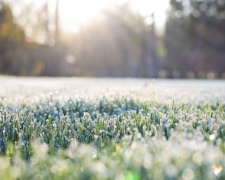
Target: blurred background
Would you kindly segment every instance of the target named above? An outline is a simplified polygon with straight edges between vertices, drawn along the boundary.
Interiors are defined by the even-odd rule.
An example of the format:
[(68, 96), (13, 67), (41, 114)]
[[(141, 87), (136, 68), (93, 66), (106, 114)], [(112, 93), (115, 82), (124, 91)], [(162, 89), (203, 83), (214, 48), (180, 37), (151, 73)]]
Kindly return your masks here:
[(0, 0), (0, 75), (41, 76), (72, 76), (95, 77), (130, 77), (153, 78), (198, 78), (217, 79), (225, 78), (225, 0), (128, 0), (34, 0)]

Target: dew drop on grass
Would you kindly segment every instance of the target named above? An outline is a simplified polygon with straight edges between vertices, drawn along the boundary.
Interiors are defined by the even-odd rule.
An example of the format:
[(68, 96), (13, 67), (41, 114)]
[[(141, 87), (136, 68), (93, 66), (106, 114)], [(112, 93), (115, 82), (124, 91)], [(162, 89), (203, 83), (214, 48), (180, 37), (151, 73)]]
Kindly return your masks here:
[(216, 176), (219, 176), (220, 172), (221, 174), (222, 169), (223, 169), (221, 165), (213, 165), (212, 167), (213, 171)]

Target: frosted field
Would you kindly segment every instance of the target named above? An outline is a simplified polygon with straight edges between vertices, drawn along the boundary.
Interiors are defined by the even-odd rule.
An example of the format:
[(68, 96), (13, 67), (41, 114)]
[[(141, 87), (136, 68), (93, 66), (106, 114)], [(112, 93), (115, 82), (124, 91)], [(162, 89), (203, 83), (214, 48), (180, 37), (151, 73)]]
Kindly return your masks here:
[(35, 102), (51, 97), (58, 99), (65, 100), (70, 98), (77, 99), (81, 98), (91, 100), (103, 97), (112, 98), (120, 96), (132, 97), (141, 101), (155, 101), (165, 103), (172, 103), (173, 99), (177, 102), (186, 103), (199, 103), (203, 104), (212, 103), (217, 103), (218, 101), (225, 102), (225, 81), (195, 80), (156, 80), (121, 79), (107, 79), (63, 78), (23, 78), (5, 77), (1, 77), (0, 82), (1, 86), (0, 91), (0, 100), (6, 104), (13, 103), (26, 103)]
[(180, 179), (184, 180), (199, 179), (205, 180), (210, 179), (225, 179), (225, 81), (187, 80), (160, 80), (114, 79), (56, 78), (26, 78), (0, 77), (0, 179), (103, 179), (133, 180), (152, 179), (158, 180), (163, 179)]

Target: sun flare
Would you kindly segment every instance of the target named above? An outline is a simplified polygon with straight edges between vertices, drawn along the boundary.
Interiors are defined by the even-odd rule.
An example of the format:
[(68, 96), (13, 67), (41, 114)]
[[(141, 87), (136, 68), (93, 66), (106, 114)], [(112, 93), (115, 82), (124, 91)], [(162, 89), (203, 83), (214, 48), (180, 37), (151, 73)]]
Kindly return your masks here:
[[(102, 10), (109, 7), (127, 2), (127, 0), (81, 0), (83, 1), (77, 0), (61, 0), (59, 5), (60, 9), (60, 17), (61, 24), (64, 30), (73, 32), (77, 30), (81, 26), (88, 23), (91, 20), (95, 17), (99, 15)], [(130, 5), (132, 10), (136, 11), (145, 16), (147, 16), (154, 12), (156, 24), (161, 28), (164, 25), (166, 17), (166, 11), (168, 7), (168, 0), (160, 0), (156, 1), (150, 0), (130, 0)], [(53, 2), (52, 7), (55, 6)], [(56, 0), (51, 0), (54, 1)]]
[(107, 7), (111, 6), (116, 3), (115, 2), (113, 3), (109, 1), (101, 0), (89, 1), (91, 0), (81, 0), (83, 1), (75, 0), (76, 1), (70, 0), (63, 0), (65, 1), (60, 1), (60, 12), (62, 25), (64, 26), (63, 28), (70, 31), (76, 30), (79, 26), (86, 24), (94, 17), (95, 17), (100, 14), (101, 10)]
[[(59, 0), (59, 4), (60, 24), (63, 31), (69, 32), (73, 32), (78, 30), (82, 25), (87, 24), (92, 20), (100, 15), (102, 10), (106, 8), (109, 8), (115, 5), (119, 5), (129, 1), (130, 4), (130, 8), (134, 11), (139, 13), (144, 16), (149, 16), (154, 12), (156, 25), (159, 29), (163, 29), (166, 19), (166, 12), (169, 6), (169, 0), (111, 0)], [(17, 4), (17, 8), (15, 8), (15, 14), (19, 14), (22, 9), (19, 2), (22, 2), (28, 5), (32, 4), (33, 9), (37, 9), (42, 7), (47, 1), (48, 5), (49, 14), (54, 15), (56, 6), (56, 0), (40, 0), (36, 1), (24, 0), (7, 0), (10, 1), (15, 1)]]

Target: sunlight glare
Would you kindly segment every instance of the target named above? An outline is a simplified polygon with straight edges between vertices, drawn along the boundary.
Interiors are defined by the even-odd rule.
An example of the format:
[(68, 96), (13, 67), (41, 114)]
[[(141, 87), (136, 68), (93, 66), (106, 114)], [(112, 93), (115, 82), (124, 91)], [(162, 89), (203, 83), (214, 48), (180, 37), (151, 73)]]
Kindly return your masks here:
[[(61, 18), (60, 19), (64, 30), (72, 32), (78, 30), (80, 26), (84, 25), (91, 21), (94, 18), (100, 14), (101, 10), (108, 7), (115, 5), (121, 4), (125, 2), (128, 0), (81, 0), (83, 1), (78, 0), (61, 0), (60, 3), (60, 14)], [(156, 1), (152, 0), (130, 0), (132, 10), (136, 11), (143, 15), (144, 16), (148, 16), (152, 14), (153, 12), (155, 15), (155, 19), (157, 27), (162, 28), (165, 22), (166, 18), (166, 11), (168, 7), (168, 4), (169, 0), (160, 0)]]
[(60, 1), (60, 9), (61, 21), (64, 29), (68, 31), (75, 31), (81, 26), (86, 24), (92, 20), (94, 18), (100, 14), (101, 10), (103, 10), (103, 9), (120, 3), (124, 1), (118, 0), (109, 1), (103, 0), (96, 0), (92, 1), (88, 0), (81, 0), (83, 1), (77, 0), (62, 0), (64, 1)]
[[(100, 15), (100, 13), (103, 9), (122, 4), (128, 1), (132, 10), (139, 13), (144, 16), (147, 17), (154, 13), (155, 17), (156, 26), (160, 29), (158, 30), (163, 29), (166, 19), (166, 12), (169, 6), (169, 0), (113, 0), (59, 0), (60, 25), (61, 25), (63, 30), (67, 32), (73, 32), (79, 30), (79, 28), (88, 23)], [(24, 0), (20, 0), (28, 4), (33, 3), (35, 9), (42, 6), (44, 3), (48, 2), (48, 6), (50, 14), (55, 14), (56, 0), (40, 0), (36, 1)], [(17, 9), (19, 13), (19, 5)]]

